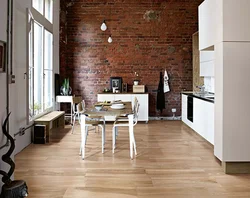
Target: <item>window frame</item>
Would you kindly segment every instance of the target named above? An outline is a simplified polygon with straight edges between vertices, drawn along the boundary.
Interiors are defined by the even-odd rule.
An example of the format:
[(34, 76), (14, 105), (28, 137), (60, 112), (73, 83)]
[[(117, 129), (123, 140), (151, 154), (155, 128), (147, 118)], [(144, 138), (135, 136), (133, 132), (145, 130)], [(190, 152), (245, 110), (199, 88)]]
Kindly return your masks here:
[(51, 19), (47, 18), (46, 15), (46, 0), (40, 0), (38, 1), (42, 1), (43, 8), (42, 9), (42, 13), (34, 7), (34, 0), (31, 1), (32, 8), (36, 10), (40, 14), (47, 20), (51, 23), (53, 24), (53, 16), (54, 18), (53, 13), (53, 0), (47, 0), (50, 1), (52, 8), (50, 9), (51, 13), (50, 12), (51, 16)]

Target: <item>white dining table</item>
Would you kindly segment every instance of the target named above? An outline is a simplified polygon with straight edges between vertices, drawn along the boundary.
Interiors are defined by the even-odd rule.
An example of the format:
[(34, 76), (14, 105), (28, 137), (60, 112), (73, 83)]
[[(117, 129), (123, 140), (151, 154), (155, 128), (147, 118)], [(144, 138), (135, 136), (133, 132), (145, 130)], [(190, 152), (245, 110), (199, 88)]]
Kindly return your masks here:
[(134, 127), (133, 129), (133, 120), (134, 116), (133, 113), (132, 106), (131, 102), (121, 102), (124, 104), (124, 108), (122, 109), (112, 109), (109, 103), (106, 107), (104, 103), (104, 105), (103, 109), (99, 111), (97, 111), (94, 107), (90, 109), (87, 109), (83, 114), (82, 112), (80, 121), (81, 127), (81, 155), (82, 159), (86, 158), (85, 157), (85, 144), (84, 144), (86, 136), (84, 135), (86, 134), (85, 127), (86, 116), (126, 116), (128, 117), (129, 125), (129, 130), (130, 150), (130, 158), (133, 159), (134, 157), (134, 150), (132, 140)]

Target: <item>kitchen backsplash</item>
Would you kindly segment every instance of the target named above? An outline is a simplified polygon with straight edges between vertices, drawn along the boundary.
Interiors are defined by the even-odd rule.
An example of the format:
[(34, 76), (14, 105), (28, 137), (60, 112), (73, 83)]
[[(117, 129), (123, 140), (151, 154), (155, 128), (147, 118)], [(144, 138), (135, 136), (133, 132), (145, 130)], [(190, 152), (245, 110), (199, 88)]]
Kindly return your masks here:
[(211, 92), (214, 93), (214, 77), (204, 77), (204, 81), (205, 91)]

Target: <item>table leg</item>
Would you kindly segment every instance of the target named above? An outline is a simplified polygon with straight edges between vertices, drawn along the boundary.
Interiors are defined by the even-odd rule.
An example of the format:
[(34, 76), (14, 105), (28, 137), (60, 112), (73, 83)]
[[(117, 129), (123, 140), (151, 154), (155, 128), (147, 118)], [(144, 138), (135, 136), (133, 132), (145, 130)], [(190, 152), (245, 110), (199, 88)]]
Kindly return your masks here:
[(130, 148), (130, 158), (133, 159), (133, 119), (134, 115), (133, 114), (129, 114), (131, 115), (128, 115), (129, 123), (129, 134)]

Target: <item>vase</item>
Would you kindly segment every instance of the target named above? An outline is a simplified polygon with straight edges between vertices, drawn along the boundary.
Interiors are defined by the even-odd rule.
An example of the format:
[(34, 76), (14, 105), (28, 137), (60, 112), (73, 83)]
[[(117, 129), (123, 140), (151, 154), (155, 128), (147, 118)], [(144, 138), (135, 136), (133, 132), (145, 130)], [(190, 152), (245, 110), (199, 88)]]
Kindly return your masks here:
[(139, 81), (140, 80), (134, 80), (134, 85), (138, 85)]
[(63, 86), (61, 86), (60, 90), (60, 94), (66, 96), (71, 95), (72, 91), (71, 87), (70, 86), (67, 88)]

